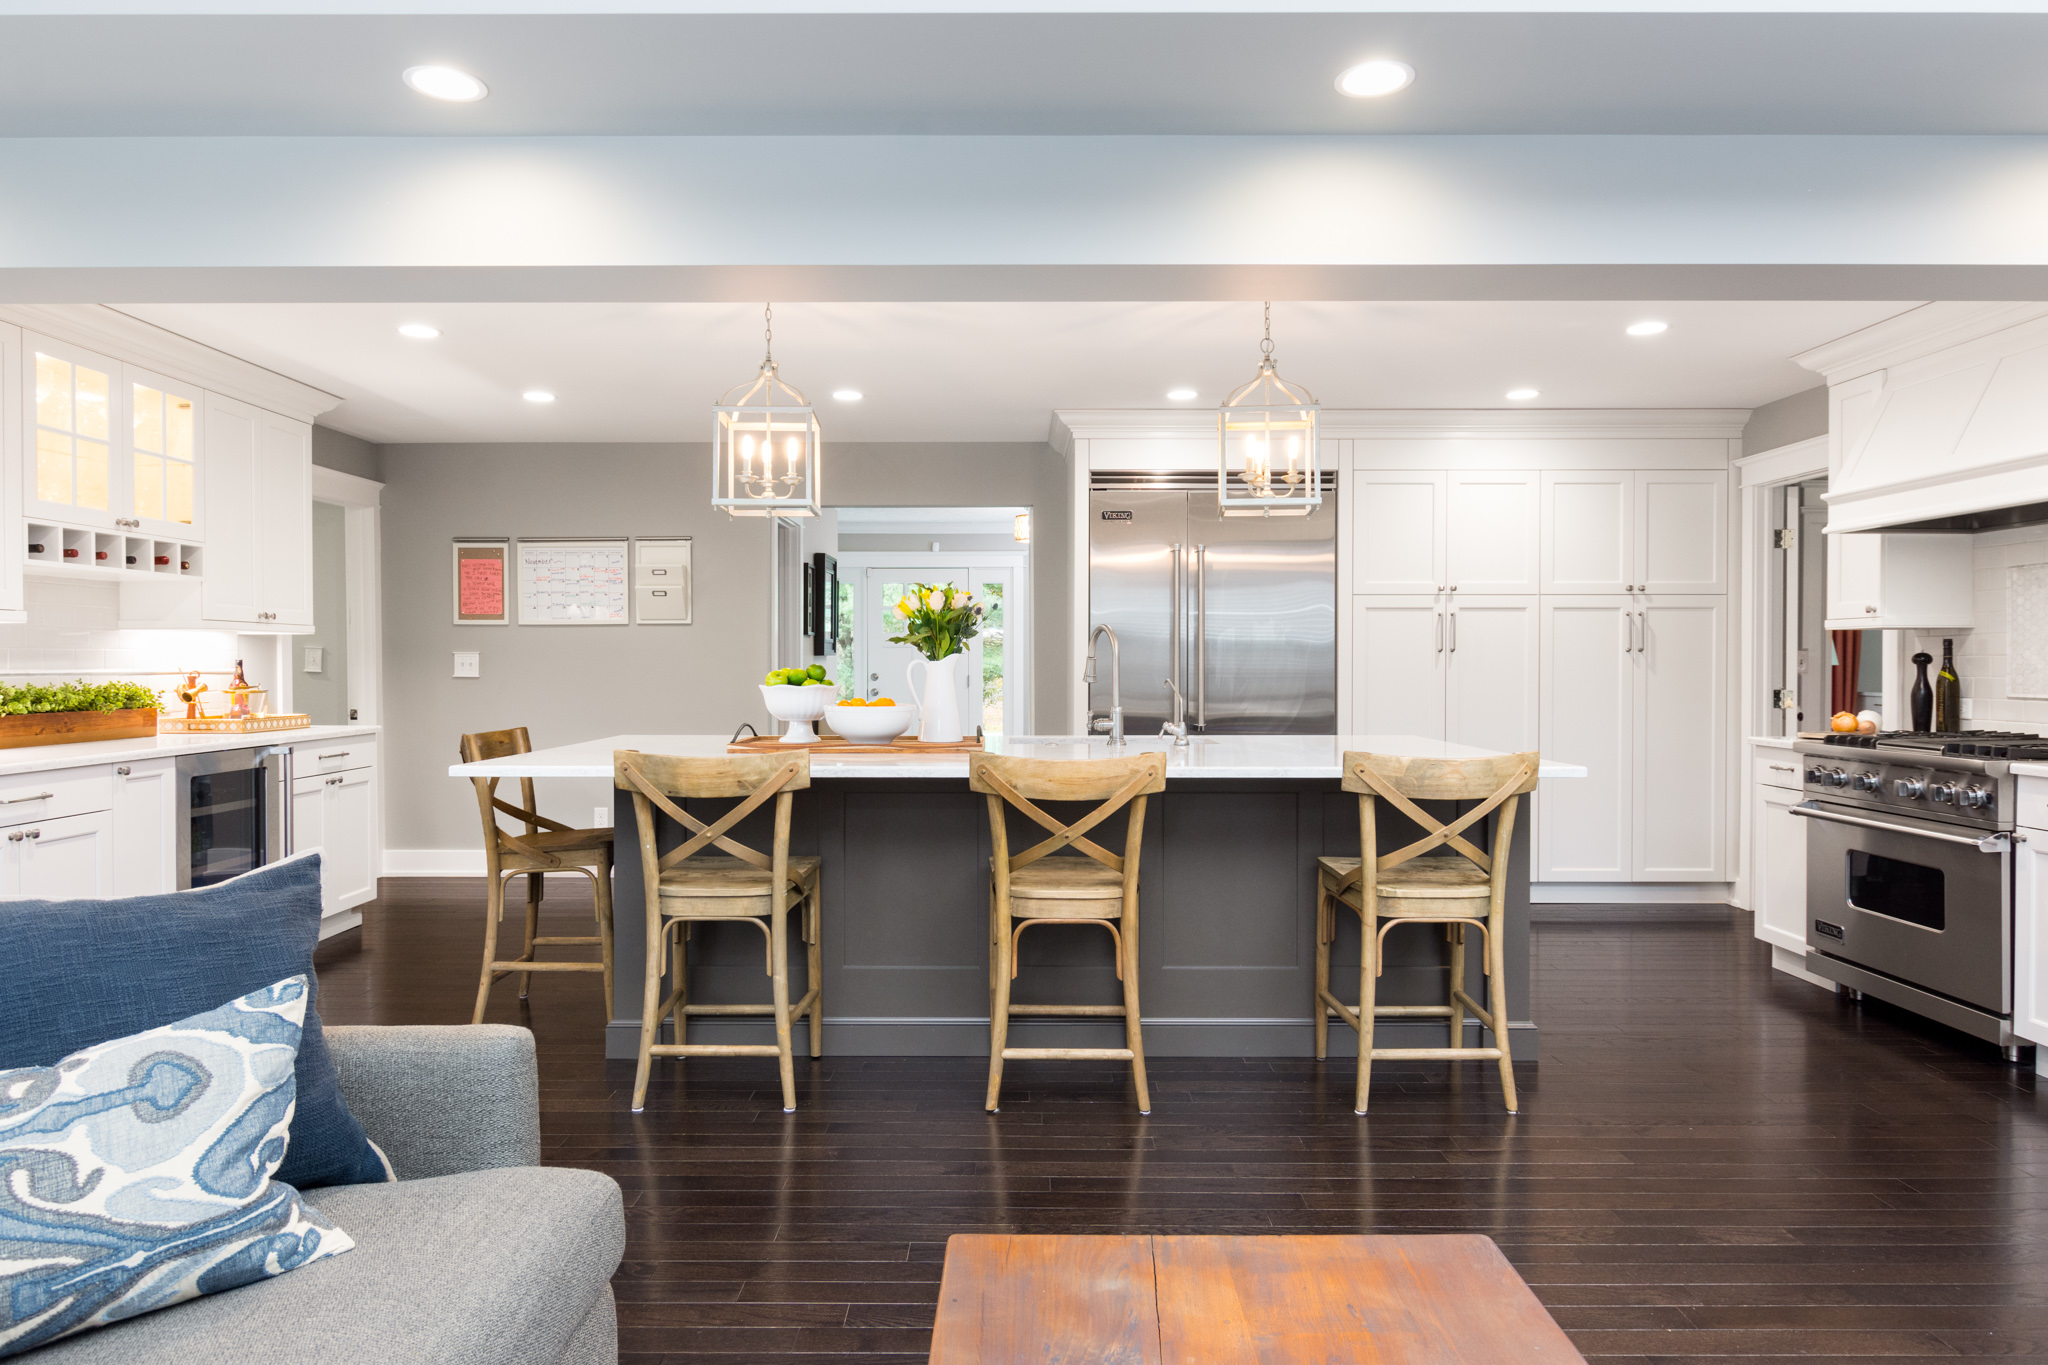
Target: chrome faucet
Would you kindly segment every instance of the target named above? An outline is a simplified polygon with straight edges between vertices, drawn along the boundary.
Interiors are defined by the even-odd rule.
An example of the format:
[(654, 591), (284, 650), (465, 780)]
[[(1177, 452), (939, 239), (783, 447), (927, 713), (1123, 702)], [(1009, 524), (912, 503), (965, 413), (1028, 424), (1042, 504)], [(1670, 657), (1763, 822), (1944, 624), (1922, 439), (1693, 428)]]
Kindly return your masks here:
[(1116, 632), (1106, 623), (1097, 626), (1091, 635), (1083, 678), (1084, 683), (1092, 685), (1096, 680), (1096, 642), (1103, 634), (1108, 636), (1111, 649), (1111, 712), (1106, 724), (1095, 720), (1091, 716), (1090, 727), (1097, 732), (1108, 731), (1111, 745), (1120, 746), (1125, 744), (1123, 713), (1120, 696), (1120, 648)]
[(1174, 719), (1163, 723), (1160, 733), (1161, 737), (1173, 735), (1176, 747), (1186, 747), (1189, 743), (1185, 699), (1180, 689), (1171, 678), (1162, 681), (1170, 689), (1174, 702)]

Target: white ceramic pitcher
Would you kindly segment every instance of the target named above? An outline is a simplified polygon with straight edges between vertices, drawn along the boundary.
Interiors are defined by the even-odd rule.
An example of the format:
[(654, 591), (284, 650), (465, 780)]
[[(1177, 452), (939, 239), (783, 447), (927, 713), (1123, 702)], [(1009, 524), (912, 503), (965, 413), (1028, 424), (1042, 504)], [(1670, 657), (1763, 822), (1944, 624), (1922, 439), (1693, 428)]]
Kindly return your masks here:
[[(929, 743), (956, 743), (963, 738), (959, 701), (960, 668), (969, 655), (957, 653), (935, 662), (919, 657), (912, 659), (906, 670), (908, 685), (919, 708), (919, 741)], [(920, 673), (925, 687), (919, 686)]]

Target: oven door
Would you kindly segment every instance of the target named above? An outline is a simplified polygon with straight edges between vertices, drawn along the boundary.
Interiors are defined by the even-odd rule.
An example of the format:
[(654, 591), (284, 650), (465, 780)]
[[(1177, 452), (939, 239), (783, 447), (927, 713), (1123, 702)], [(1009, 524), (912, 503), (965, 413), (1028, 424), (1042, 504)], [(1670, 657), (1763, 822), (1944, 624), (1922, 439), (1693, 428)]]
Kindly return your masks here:
[(1887, 813), (1876, 815), (1810, 802), (1792, 809), (1810, 820), (1807, 836), (1807, 944), (1813, 950), (2001, 1015), (2010, 1013), (2011, 853), (2009, 839)]

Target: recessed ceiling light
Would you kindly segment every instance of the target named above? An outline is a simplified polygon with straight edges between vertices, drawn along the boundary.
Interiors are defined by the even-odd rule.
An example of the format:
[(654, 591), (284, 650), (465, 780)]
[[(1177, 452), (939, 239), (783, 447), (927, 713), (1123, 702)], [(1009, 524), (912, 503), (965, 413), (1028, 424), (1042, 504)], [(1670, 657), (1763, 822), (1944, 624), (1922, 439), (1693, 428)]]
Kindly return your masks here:
[(1643, 320), (1630, 325), (1625, 329), (1627, 334), (1636, 337), (1643, 337), (1656, 335), (1665, 332), (1668, 328), (1668, 323), (1657, 320)]
[(834, 390), (831, 395), (836, 401), (847, 402), (856, 402), (861, 401), (864, 395), (860, 390), (847, 388)]
[(440, 65), (421, 65), (408, 68), (401, 74), (404, 82), (418, 93), (441, 100), (455, 102), (473, 102), (482, 98), (488, 93), (486, 85), (476, 77), (454, 68)]
[(532, 389), (524, 392), (522, 396), (529, 403), (544, 404), (555, 402), (555, 394), (544, 390)]
[(1170, 390), (1165, 394), (1168, 400), (1180, 402), (1191, 401), (1197, 398), (1198, 394), (1195, 389), (1182, 387)]
[(1532, 400), (1539, 397), (1539, 391), (1534, 388), (1523, 387), (1509, 390), (1504, 396), (1507, 400), (1519, 402)]
[(407, 323), (399, 326), (397, 330), (403, 336), (414, 339), (432, 339), (437, 338), (441, 335), (440, 330), (426, 323)]
[(1398, 92), (1411, 84), (1415, 75), (1414, 69), (1406, 63), (1388, 59), (1375, 59), (1354, 65), (1340, 74), (1336, 84), (1341, 93), (1358, 98), (1375, 98)]

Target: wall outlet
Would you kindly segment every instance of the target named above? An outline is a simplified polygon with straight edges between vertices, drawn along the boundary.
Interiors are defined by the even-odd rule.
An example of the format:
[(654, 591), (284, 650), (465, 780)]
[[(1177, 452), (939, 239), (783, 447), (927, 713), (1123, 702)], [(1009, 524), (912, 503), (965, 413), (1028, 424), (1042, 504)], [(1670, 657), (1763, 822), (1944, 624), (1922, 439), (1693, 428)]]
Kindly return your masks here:
[(613, 808), (608, 805), (593, 806), (592, 828), (608, 828), (612, 826), (613, 820)]
[(453, 678), (480, 678), (480, 651), (453, 651)]
[(1973, 718), (1973, 707), (1971, 699), (1963, 698), (1960, 702), (1960, 711), (1961, 719), (1968, 720)]
[(308, 674), (318, 674), (323, 672), (324, 664), (324, 647), (303, 647), (303, 671)]

